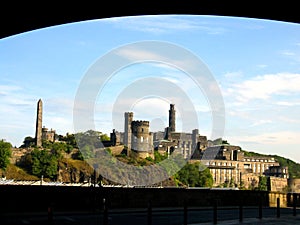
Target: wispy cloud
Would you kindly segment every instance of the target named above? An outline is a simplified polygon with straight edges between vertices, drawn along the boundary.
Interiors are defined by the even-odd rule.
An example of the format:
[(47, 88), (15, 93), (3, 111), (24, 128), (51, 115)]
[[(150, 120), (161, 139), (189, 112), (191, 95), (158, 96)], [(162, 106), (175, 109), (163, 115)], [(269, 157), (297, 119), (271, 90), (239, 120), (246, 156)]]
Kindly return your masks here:
[(265, 145), (271, 145), (273, 146), (287, 144), (295, 144), (299, 142), (300, 134), (300, 132), (296, 132), (286, 131), (282, 131), (274, 132), (262, 133), (254, 135), (241, 135), (229, 138), (230, 141), (233, 141), (233, 143), (255, 143)]
[(288, 50), (283, 50), (285, 51), (281, 51), (281, 54), (285, 56), (295, 56), (296, 55), (295, 52)]
[(300, 102), (296, 102), (286, 101), (279, 101), (275, 103), (280, 106), (299, 106), (300, 104)]
[(263, 69), (268, 67), (268, 65), (264, 64), (260, 64), (258, 65), (257, 66), (257, 67)]
[(243, 76), (243, 73), (240, 71), (237, 71), (233, 72), (228, 72), (224, 74), (224, 77), (228, 79), (232, 79), (239, 78)]
[(284, 116), (280, 116), (278, 119), (281, 121), (288, 123), (295, 124), (299, 124), (300, 123), (300, 119), (294, 119), (290, 117)]
[(252, 127), (259, 126), (263, 125), (268, 124), (273, 122), (270, 120), (260, 120), (255, 122), (251, 125), (249, 126)]
[(196, 20), (196, 17), (190, 16), (183, 17), (173, 16), (165, 16), (159, 15), (161, 16), (135, 16), (131, 17), (113, 18), (105, 21), (112, 23), (119, 27), (136, 31), (144, 32), (153, 34), (176, 33), (174, 32), (193, 30), (191, 31), (200, 30), (208, 34), (221, 34), (227, 31), (226, 29), (217, 24), (209, 23), (204, 20)]

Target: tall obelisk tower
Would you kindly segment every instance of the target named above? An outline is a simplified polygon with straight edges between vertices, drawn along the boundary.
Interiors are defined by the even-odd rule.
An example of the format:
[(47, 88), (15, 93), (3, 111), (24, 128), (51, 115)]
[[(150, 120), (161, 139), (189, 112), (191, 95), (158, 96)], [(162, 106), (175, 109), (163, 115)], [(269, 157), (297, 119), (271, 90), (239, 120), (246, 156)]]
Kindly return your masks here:
[(38, 147), (42, 146), (42, 111), (43, 113), (42, 106), (42, 101), (40, 98), (37, 104), (37, 110), (36, 127), (36, 131), (35, 138), (36, 146)]

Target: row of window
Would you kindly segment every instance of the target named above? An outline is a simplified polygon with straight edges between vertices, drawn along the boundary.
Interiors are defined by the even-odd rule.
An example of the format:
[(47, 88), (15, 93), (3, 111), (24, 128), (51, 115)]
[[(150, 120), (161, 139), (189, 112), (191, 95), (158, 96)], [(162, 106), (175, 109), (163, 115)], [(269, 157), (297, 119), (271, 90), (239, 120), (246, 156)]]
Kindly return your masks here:
[[(143, 143), (144, 142), (144, 138), (143, 135), (140, 139), (140, 142)], [(134, 141), (136, 144), (137, 140), (137, 138), (135, 135), (134, 137)], [(146, 139), (146, 143), (148, 143), (149, 139), (148, 141), (148, 136)]]
[(260, 159), (248, 158), (244, 158), (244, 161), (253, 162), (274, 162), (276, 161), (272, 158), (273, 159)]
[(233, 163), (229, 162), (211, 162), (210, 165), (225, 166), (237, 166), (238, 168), (238, 164)]

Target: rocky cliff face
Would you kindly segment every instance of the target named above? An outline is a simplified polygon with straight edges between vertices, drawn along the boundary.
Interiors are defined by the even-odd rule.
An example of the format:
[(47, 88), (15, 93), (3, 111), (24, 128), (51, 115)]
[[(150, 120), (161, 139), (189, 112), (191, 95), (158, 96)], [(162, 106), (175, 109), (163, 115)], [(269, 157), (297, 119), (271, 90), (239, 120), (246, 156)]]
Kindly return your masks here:
[(57, 181), (63, 182), (66, 183), (80, 183), (87, 182), (91, 181), (94, 171), (94, 170), (89, 164), (84, 161), (82, 161), (69, 159), (67, 160), (62, 160), (59, 164), (58, 174)]

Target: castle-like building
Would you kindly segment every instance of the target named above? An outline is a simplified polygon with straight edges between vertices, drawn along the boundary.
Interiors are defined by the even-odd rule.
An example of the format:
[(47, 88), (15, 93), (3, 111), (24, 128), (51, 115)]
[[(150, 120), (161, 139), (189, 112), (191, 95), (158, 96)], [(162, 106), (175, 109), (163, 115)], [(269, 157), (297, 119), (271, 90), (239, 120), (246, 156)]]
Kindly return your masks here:
[[(244, 155), (244, 151), (242, 151), (241, 147), (228, 144), (217, 144), (208, 140), (206, 136), (200, 134), (198, 129), (191, 130), (191, 133), (176, 131), (176, 113), (174, 104), (170, 104), (169, 115), (169, 126), (164, 129), (164, 131), (150, 132), (150, 125), (149, 121), (135, 120), (133, 112), (124, 112), (124, 132), (113, 131), (110, 135), (110, 141), (103, 141), (103, 147), (116, 146), (124, 145), (128, 156), (142, 158), (150, 157), (154, 158), (154, 149), (163, 154), (171, 154), (175, 151), (180, 154), (190, 163), (200, 162), (206, 166), (210, 171), (214, 181), (214, 186), (222, 186), (230, 184), (236, 186), (243, 186), (246, 188), (256, 188), (262, 175), (268, 177), (270, 190), (280, 191), (288, 186), (288, 168), (282, 166), (271, 157), (250, 156)], [(37, 104), (36, 134), (35, 135), (36, 146), (42, 146), (42, 141), (47, 140), (53, 142), (55, 141), (55, 130), (49, 129), (42, 126), (42, 100), (40, 99)]]
[(190, 133), (176, 131), (176, 113), (174, 104), (170, 104), (169, 115), (169, 126), (163, 131), (153, 132), (149, 132), (149, 121), (133, 121), (133, 112), (125, 112), (125, 122), (124, 133), (120, 137), (127, 149), (135, 153), (134, 156), (145, 157), (150, 156), (154, 149), (163, 154), (171, 154), (175, 151), (181, 153), (183, 157), (191, 163), (200, 162), (206, 166), (210, 171), (214, 181), (214, 186), (223, 186), (230, 185), (248, 188), (256, 188), (262, 176), (266, 176), (271, 190), (282, 191), (288, 184), (288, 168), (282, 166), (271, 157), (249, 156), (245, 156), (241, 147), (228, 144), (221, 144), (217, 145), (207, 139), (207, 137), (199, 134), (199, 130), (195, 129)]
[(136, 120), (133, 120), (133, 112), (125, 112), (124, 116), (125, 116), (124, 134), (124, 138), (123, 142), (124, 144), (127, 148), (127, 154), (128, 156), (145, 158), (148, 157), (154, 157), (153, 152), (154, 148), (153, 147), (153, 133), (149, 132), (149, 121)]

